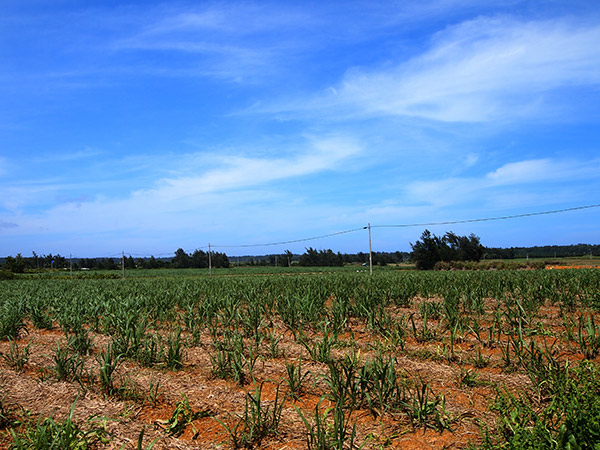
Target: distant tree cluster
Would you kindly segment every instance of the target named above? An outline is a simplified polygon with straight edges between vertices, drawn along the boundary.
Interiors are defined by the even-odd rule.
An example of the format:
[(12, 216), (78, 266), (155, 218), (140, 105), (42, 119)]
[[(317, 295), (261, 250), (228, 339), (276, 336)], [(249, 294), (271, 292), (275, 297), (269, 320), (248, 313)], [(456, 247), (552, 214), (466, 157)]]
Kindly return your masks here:
[(523, 247), (497, 248), (486, 248), (484, 258), (487, 259), (510, 259), (530, 257), (531, 258), (578, 257), (586, 256), (591, 254), (596, 256), (600, 254), (600, 245), (580, 244), (574, 245), (557, 245), (545, 246)]
[(54, 268), (59, 269), (69, 267), (69, 260), (59, 254), (55, 255), (50, 254), (38, 256), (34, 251), (32, 257), (23, 257), (19, 252), (15, 257), (7, 256), (4, 260), (3, 268), (14, 273), (22, 273), (26, 270), (49, 269)]
[[(192, 254), (187, 254), (183, 249), (179, 248), (175, 253), (175, 257), (171, 260), (171, 267), (176, 268), (209, 268), (209, 254), (201, 250), (195, 250)], [(211, 252), (211, 266), (215, 268), (228, 268), (230, 265), (228, 257), (225, 253)]]
[[(433, 269), (439, 262), (479, 261), (483, 258), (489, 259), (545, 258), (600, 255), (600, 245), (583, 244), (560, 246), (521, 247), (501, 248), (486, 248), (481, 245), (479, 237), (472, 234), (468, 236), (459, 236), (450, 232), (438, 238), (426, 229), (418, 242), (411, 244), (412, 252), (372, 252), (373, 265), (397, 264), (412, 260), (419, 269)], [(58, 254), (37, 255), (34, 251), (30, 257), (25, 257), (20, 254), (0, 258), (0, 268), (6, 272), (21, 273), (28, 271), (63, 270), (71, 267), (75, 270), (119, 270), (124, 263), (125, 269), (192, 268), (208, 268), (208, 253), (202, 250), (196, 250), (189, 254), (179, 247), (174, 253), (174, 258), (157, 258), (153, 256), (135, 259), (130, 255), (123, 259), (117, 258), (67, 258)], [(369, 264), (369, 254), (363, 252), (346, 254), (334, 253), (331, 249), (323, 250), (308, 248), (303, 255), (295, 255), (288, 250), (281, 254), (236, 257), (237, 264), (288, 267), (296, 263), (302, 266), (341, 266), (345, 264)], [(230, 268), (230, 261), (225, 253), (211, 252), (212, 268)]]
[(412, 251), (411, 258), (415, 262), (417, 269), (426, 270), (432, 270), (438, 262), (459, 261), (479, 261), (483, 255), (486, 248), (481, 245), (479, 237), (472, 234), (469, 236), (459, 236), (451, 232), (447, 232), (444, 236), (440, 237), (432, 234), (429, 230), (425, 230), (421, 236), (420, 240), (413, 244), (411, 243)]
[[(188, 255), (181, 247), (175, 253), (174, 259), (162, 258), (158, 259), (153, 256), (135, 259), (130, 255), (123, 258), (75, 258), (71, 260), (60, 255), (47, 255), (39, 256), (34, 252), (32, 257), (24, 257), (20, 254), (3, 258), (3, 262), (0, 266), (3, 270), (18, 273), (39, 271), (53, 269), (63, 270), (70, 268), (74, 270), (120, 270), (124, 264), (126, 270), (142, 268), (147, 269), (170, 268), (209, 268), (208, 253), (201, 250), (197, 250)], [(229, 261), (226, 253), (211, 252), (211, 259), (212, 267), (219, 268), (229, 268)]]
[[(399, 264), (408, 261), (410, 258), (410, 253), (397, 251), (395, 252), (372, 252), (373, 265), (377, 265), (384, 266), (388, 264)], [(355, 254), (342, 254), (343, 259), (345, 264), (369, 264), (369, 254), (367, 253), (360, 252)]]
[(305, 253), (299, 256), (299, 265), (304, 266), (327, 266), (331, 267), (338, 266), (343, 266), (344, 262), (343, 257), (339, 252), (336, 254), (330, 249), (318, 251), (312, 248), (307, 248)]

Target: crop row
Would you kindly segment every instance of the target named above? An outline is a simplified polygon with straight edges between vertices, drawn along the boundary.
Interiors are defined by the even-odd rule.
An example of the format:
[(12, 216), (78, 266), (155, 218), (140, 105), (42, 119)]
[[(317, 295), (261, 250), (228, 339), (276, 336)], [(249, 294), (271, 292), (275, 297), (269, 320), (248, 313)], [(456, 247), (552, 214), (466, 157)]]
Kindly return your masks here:
[[(341, 273), (292, 276), (128, 279), (124, 280), (13, 280), (0, 283), (0, 338), (10, 341), (3, 360), (15, 370), (23, 370), (30, 347), (16, 344), (28, 332), (59, 327), (65, 336), (52, 351), (52, 364), (39, 375), (77, 383), (86, 390), (95, 386), (108, 397), (135, 398), (135, 390), (117, 375), (125, 360), (149, 368), (183, 369), (187, 350), (197, 348), (207, 351), (211, 375), (249, 388), (243, 412), (231, 418), (222, 415), (217, 418), (227, 432), (234, 447), (258, 446), (264, 437), (277, 433), (284, 405), (292, 403), (306, 429), (307, 448), (355, 448), (361, 435), (353, 418), (361, 410), (377, 420), (397, 419), (415, 428), (449, 429), (460, 418), (447, 409), (445, 396), (437, 393), (429, 381), (398, 368), (398, 357), (428, 359), (460, 368), (460, 386), (476, 386), (481, 383), (477, 369), (492, 365), (507, 373), (519, 373), (529, 378), (530, 386), (521, 393), (497, 385), (494, 403), (490, 407), (497, 419), (493, 425), (482, 423), (481, 439), (475, 444), (485, 448), (524, 448), (533, 442), (547, 442), (540, 448), (585, 447), (600, 435), (594, 416), (600, 409), (596, 358), (600, 353), (600, 325), (597, 314), (600, 303), (600, 273), (595, 270), (574, 271), (471, 272), (385, 272), (374, 275)], [(274, 400), (264, 401), (260, 364), (268, 360), (284, 361)], [(186, 399), (177, 404), (167, 430), (201, 417), (190, 406)], [(295, 404), (310, 391), (318, 391), (323, 398), (310, 411)], [(145, 399), (157, 399), (157, 384), (149, 386)], [(554, 320), (548, 320), (547, 311), (557, 310)], [(356, 334), (368, 335), (362, 342)]]

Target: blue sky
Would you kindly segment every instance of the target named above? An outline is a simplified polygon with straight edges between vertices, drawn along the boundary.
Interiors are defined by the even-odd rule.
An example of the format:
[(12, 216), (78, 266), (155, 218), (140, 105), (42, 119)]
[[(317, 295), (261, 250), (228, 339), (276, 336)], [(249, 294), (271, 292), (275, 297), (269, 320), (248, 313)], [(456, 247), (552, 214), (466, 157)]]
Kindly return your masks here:
[[(217, 246), (286, 241), (372, 225), (405, 224), (481, 218), (545, 211), (600, 203), (600, 6), (594, 1), (493, 1), (195, 2), (2, 1), (0, 11), (0, 255), (56, 253), (79, 256), (172, 254), (179, 246), (189, 251), (211, 244), (231, 255), (301, 251), (307, 246), (353, 252), (368, 250), (367, 233), (361, 231), (309, 242), (270, 247), (230, 248)], [(486, 223), (428, 227), (435, 233), (477, 234), (487, 246), (523, 246), (599, 242), (600, 207), (561, 214)], [(409, 250), (425, 227), (373, 228), (373, 250)]]

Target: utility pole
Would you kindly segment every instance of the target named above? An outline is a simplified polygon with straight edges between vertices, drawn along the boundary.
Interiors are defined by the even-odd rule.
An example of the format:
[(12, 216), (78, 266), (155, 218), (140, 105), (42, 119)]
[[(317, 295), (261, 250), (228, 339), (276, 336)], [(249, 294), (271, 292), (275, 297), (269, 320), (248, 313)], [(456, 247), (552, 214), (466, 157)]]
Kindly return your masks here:
[(124, 251), (122, 251), (122, 278), (125, 279), (125, 264)]
[(371, 235), (371, 226), (369, 222), (368, 224), (369, 244), (369, 257), (370, 275), (374, 274), (373, 273), (372, 254)]
[(209, 268), (209, 277), (212, 277), (212, 266), (211, 249), (211, 245), (209, 242), (208, 246), (208, 250)]
[(70, 254), (70, 260), (69, 258), (70, 264), (70, 275), (72, 278), (72, 254)]

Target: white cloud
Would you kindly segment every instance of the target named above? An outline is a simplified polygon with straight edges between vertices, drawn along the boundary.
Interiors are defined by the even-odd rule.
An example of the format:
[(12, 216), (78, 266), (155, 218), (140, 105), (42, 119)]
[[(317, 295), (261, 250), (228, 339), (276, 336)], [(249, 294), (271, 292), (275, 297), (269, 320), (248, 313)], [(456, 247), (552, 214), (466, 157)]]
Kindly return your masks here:
[(336, 169), (341, 161), (358, 154), (361, 150), (361, 146), (352, 139), (335, 138), (313, 139), (309, 150), (297, 156), (276, 158), (254, 158), (242, 156), (214, 157), (212, 162), (222, 167), (205, 171), (200, 175), (163, 179), (157, 188), (137, 192), (133, 196), (152, 196), (162, 200), (187, 198), (210, 193), (216, 193), (262, 185), (274, 181)]
[(35, 157), (31, 160), (35, 163), (49, 163), (60, 162), (75, 161), (80, 160), (91, 159), (97, 156), (102, 155), (102, 151), (93, 149), (88, 147), (82, 149), (77, 151), (64, 151), (46, 155)]
[[(581, 182), (597, 180), (600, 173), (600, 161), (591, 161), (583, 162), (572, 160), (556, 160), (548, 159), (529, 160), (505, 164), (497, 169), (487, 173), (480, 177), (455, 177), (432, 181), (419, 181), (411, 183), (406, 190), (406, 199), (412, 202), (419, 202), (439, 206), (445, 206), (468, 203), (473, 201), (482, 202), (493, 201), (494, 198), (508, 198), (526, 200), (527, 195), (531, 198), (540, 198), (532, 191), (547, 190), (551, 192), (550, 198), (556, 199), (555, 183), (563, 184), (567, 181)], [(511, 188), (521, 189), (519, 194), (504, 191)]]
[(442, 30), (435, 35), (429, 50), (411, 60), (390, 65), (378, 70), (355, 69), (348, 72), (341, 85), (325, 91), (320, 98), (292, 105), (290, 109), (299, 108), (342, 109), (351, 115), (403, 115), (445, 121), (485, 122), (495, 120), (509, 120), (546, 114), (543, 94), (557, 89), (581, 86), (600, 85), (600, 25), (586, 26), (564, 21), (525, 22), (506, 17), (480, 17)]
[(506, 164), (494, 171), (486, 174), (486, 178), (492, 185), (502, 185), (532, 182), (558, 178), (560, 179), (570, 175), (571, 168), (567, 165), (553, 161), (549, 159), (538, 159)]
[[(361, 144), (353, 140), (337, 137), (311, 138), (305, 148), (298, 154), (277, 158), (235, 156), (229, 157), (215, 156), (209, 159), (196, 158), (198, 175), (163, 179), (150, 188), (136, 191), (121, 199), (99, 197), (92, 201), (63, 203), (36, 214), (25, 214), (15, 211), (4, 219), (20, 226), (11, 231), (17, 234), (67, 232), (87, 233), (106, 232), (125, 229), (152, 230), (173, 230), (194, 228), (196, 222), (207, 226), (207, 217), (212, 217), (222, 226), (223, 222), (239, 221), (245, 212), (252, 215), (255, 221), (269, 221), (269, 217), (257, 217), (257, 212), (272, 211), (276, 204), (280, 207), (293, 208), (290, 198), (295, 198), (288, 189), (271, 188), (270, 183), (339, 169), (341, 165), (362, 152)], [(220, 167), (210, 169), (202, 166), (208, 161)], [(191, 155), (184, 160), (189, 163), (195, 159)], [(195, 168), (187, 168), (188, 175)], [(248, 213), (255, 206), (254, 213)]]

